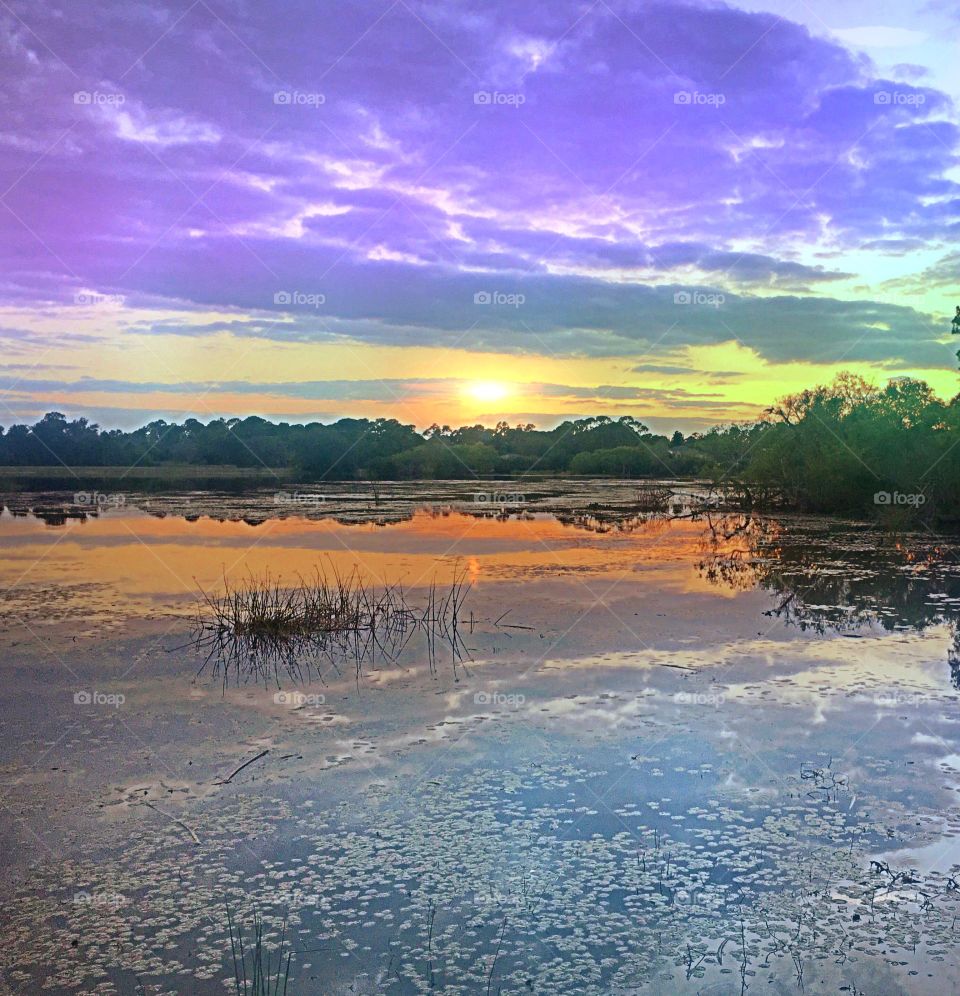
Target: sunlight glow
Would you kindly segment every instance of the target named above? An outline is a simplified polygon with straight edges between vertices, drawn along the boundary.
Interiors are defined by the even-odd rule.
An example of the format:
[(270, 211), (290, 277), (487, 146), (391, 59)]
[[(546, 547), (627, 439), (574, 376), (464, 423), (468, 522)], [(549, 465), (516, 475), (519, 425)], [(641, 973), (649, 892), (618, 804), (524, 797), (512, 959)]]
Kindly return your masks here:
[(506, 385), (500, 382), (494, 381), (477, 381), (467, 385), (466, 390), (466, 394), (471, 398), (477, 401), (486, 402), (494, 402), (504, 399), (509, 393)]

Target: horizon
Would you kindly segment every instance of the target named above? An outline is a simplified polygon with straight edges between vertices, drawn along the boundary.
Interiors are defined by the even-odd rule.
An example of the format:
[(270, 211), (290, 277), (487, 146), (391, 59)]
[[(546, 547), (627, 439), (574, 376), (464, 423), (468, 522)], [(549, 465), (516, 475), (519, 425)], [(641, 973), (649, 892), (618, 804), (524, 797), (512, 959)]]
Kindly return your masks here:
[[(219, 421), (227, 422), (260, 419), (275, 425), (306, 426), (313, 424), (328, 426), (345, 419), (374, 422), (379, 418), (390, 419), (423, 435), (435, 426), (456, 431), (480, 426), (492, 430), (505, 421), (510, 429), (531, 424), (535, 430), (549, 432), (566, 422), (602, 418), (615, 422), (621, 419), (634, 418), (641, 422), (650, 434), (668, 437), (679, 431), (686, 437), (709, 432), (730, 425), (750, 425), (769, 421), (770, 406), (765, 406), (752, 418), (711, 421), (698, 420), (695, 428), (688, 429), (676, 422), (663, 424), (665, 419), (628, 412), (592, 413), (588, 411), (550, 416), (538, 415), (539, 421), (520, 413), (514, 415), (515, 421), (504, 418), (477, 418), (472, 421), (460, 423), (440, 419), (425, 426), (410, 422), (389, 413), (370, 415), (364, 413), (328, 415), (310, 417), (307, 412), (291, 415), (250, 412), (244, 414), (208, 413), (206, 417), (196, 419), (206, 425)], [(16, 424), (27, 425), (49, 415), (61, 414), (69, 421), (84, 419), (93, 427), (103, 432), (119, 430), (126, 433), (137, 432), (158, 421), (181, 425), (196, 415), (184, 412), (179, 418), (176, 412), (155, 413), (143, 412), (132, 413), (129, 425), (103, 424), (91, 412), (50, 409), (33, 419), (4, 421), (0, 418), (0, 435)], [(885, 383), (866, 382), (877, 391), (905, 379), (894, 377)], [(949, 396), (940, 395), (939, 400), (948, 404), (960, 395), (959, 391)], [(828, 385), (808, 385), (811, 389)], [(783, 398), (777, 397), (772, 402), (779, 402)]]
[(250, 414), (274, 420), (396, 417), (416, 426), (530, 421), (542, 428), (591, 413), (637, 414), (664, 433), (752, 419), (780, 396), (823, 382), (846, 369), (880, 383), (897, 375), (923, 379), (945, 398), (958, 391), (956, 341), (951, 338), (960, 256), (953, 248), (960, 202), (957, 44), (960, 18), (947, 4), (843, 4), (633, 2), (437, 8), (423, 1), (340, 5), (335, 24), (310, 7), (158, 3), (124, 10), (105, 42), (99, 28), (115, 11), (106, 0), (79, 8), (17, 0), (0, 10), (8, 51), (0, 158), (6, 178), (0, 196), (5, 251), (0, 320), (0, 423), (33, 421), (51, 408), (113, 427)]

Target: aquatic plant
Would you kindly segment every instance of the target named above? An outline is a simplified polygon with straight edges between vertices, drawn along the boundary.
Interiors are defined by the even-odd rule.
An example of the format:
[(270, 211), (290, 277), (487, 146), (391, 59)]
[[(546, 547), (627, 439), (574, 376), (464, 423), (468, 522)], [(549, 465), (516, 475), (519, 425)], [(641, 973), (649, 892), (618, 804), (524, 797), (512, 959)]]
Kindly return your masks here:
[(235, 587), (224, 577), (224, 594), (201, 593), (207, 611), (200, 619), (201, 628), (208, 631), (227, 632), (238, 637), (260, 637), (266, 639), (285, 639), (320, 633), (341, 633), (385, 626), (404, 625), (410, 612), (400, 586), (387, 586), (379, 592), (367, 585), (356, 570), (345, 578), (336, 573), (329, 577), (317, 568), (312, 579), (298, 578), (298, 584), (290, 588), (268, 573), (261, 577), (252, 575)]
[(285, 951), (286, 923), (284, 919), (278, 948), (275, 952), (268, 940), (262, 916), (257, 912), (253, 913), (252, 940), (244, 945), (243, 926), (234, 921), (229, 904), (226, 909), (234, 973), (235, 991), (239, 996), (278, 996), (287, 992), (292, 956), (292, 951)]
[(253, 675), (265, 681), (277, 677), (281, 669), (300, 682), (324, 661), (336, 667), (351, 660), (359, 677), (363, 665), (380, 657), (394, 662), (413, 636), (420, 633), (425, 639), (432, 668), (440, 645), (448, 645), (454, 665), (468, 653), (459, 630), (464, 601), (470, 587), (457, 571), (447, 588), (440, 588), (435, 580), (426, 588), (426, 595), (417, 603), (411, 602), (401, 583), (376, 587), (366, 582), (357, 569), (345, 576), (333, 571), (329, 576), (317, 568), (309, 580), (298, 574), (297, 584), (288, 588), (279, 577), (250, 575), (242, 582), (233, 586), (225, 577), (223, 594), (203, 592), (198, 614), (195, 645), (208, 653), (200, 671), (212, 664), (215, 673)]

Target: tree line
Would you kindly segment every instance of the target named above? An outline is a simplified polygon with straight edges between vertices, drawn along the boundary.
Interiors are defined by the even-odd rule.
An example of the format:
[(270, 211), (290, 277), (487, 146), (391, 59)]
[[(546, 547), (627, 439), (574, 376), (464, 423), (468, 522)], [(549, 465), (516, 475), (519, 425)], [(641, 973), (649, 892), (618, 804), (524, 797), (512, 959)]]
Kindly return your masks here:
[(753, 422), (722, 425), (703, 433), (658, 435), (633, 416), (597, 416), (564, 422), (550, 430), (501, 422), (493, 427), (432, 425), (424, 433), (395, 419), (341, 419), (331, 424), (271, 422), (257, 416), (176, 423), (157, 420), (133, 431), (105, 430), (84, 418), (69, 420), (60, 412), (50, 412), (33, 425), (0, 426), (0, 465), (10, 467), (43, 466), (93, 467), (234, 466), (241, 468), (291, 468), (311, 480), (471, 479), (476, 477), (563, 474), (624, 478), (705, 478), (748, 505), (774, 504), (813, 511), (858, 513), (886, 505), (890, 510), (960, 519), (960, 395), (945, 403), (922, 381), (898, 378), (879, 388), (858, 377), (843, 373), (832, 382), (786, 397)]

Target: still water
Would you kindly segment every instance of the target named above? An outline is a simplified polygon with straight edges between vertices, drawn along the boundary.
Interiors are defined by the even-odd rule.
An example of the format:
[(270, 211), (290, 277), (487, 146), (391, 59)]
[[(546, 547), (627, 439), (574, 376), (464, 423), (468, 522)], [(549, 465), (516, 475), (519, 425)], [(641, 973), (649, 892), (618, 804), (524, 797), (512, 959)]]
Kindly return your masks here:
[[(0, 944), (3, 983), (14, 992), (218, 993), (237, 990), (227, 913), (251, 942), (255, 914), (264, 921), (263, 957), (283, 966), (289, 993), (735, 993), (750, 992), (940, 993), (960, 988), (956, 933), (960, 904), (957, 791), (960, 787), (960, 572), (955, 539), (929, 533), (890, 535), (858, 523), (694, 509), (686, 495), (665, 511), (647, 512), (632, 486), (544, 482), (532, 493), (454, 484), (218, 493), (5, 496), (0, 522), (0, 712), (3, 778)], [(458, 579), (465, 585), (456, 638), (416, 626), (402, 642), (322, 642), (269, 655), (245, 645), (227, 658), (196, 642), (203, 593), (267, 577), (290, 586), (317, 573), (403, 589), (404, 602), (419, 613)]]

